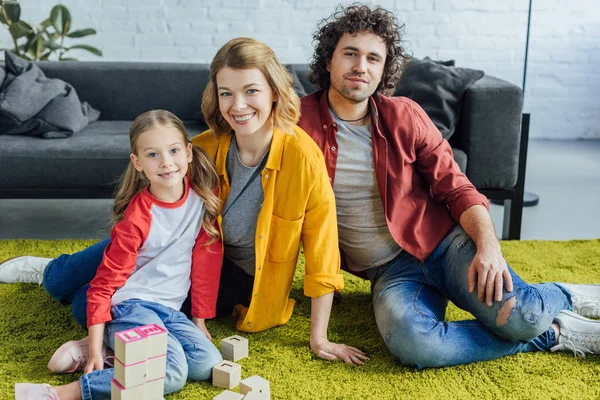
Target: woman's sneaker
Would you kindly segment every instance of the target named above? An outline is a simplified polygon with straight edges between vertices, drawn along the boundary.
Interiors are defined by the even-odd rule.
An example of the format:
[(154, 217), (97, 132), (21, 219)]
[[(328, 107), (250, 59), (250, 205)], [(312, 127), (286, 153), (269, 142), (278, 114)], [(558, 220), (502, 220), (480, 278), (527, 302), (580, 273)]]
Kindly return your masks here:
[(584, 357), (586, 353), (593, 354), (600, 354), (600, 321), (593, 320), (589, 319), (570, 311), (563, 310), (555, 317), (554, 322), (558, 324), (560, 329), (559, 335), (557, 339), (557, 344), (550, 349), (552, 352), (560, 350), (572, 350), (575, 356)]
[[(87, 362), (89, 355), (89, 337), (86, 337), (80, 340), (67, 342), (58, 348), (51, 358), (48, 364), (48, 368), (51, 372), (59, 374), (66, 374), (83, 370)], [(105, 364), (112, 367), (111, 358), (106, 356), (107, 348), (103, 343), (102, 354)]]
[(600, 318), (600, 284), (575, 284), (561, 283), (557, 283), (569, 290), (571, 294), (574, 312), (585, 317), (592, 318)]
[(20, 257), (12, 258), (0, 263), (0, 283), (36, 283), (41, 285), (44, 271), (49, 262), (53, 260), (52, 258), (45, 258), (30, 256), (22, 256)]
[(59, 400), (59, 397), (55, 389), (51, 386), (47, 384), (18, 383), (17, 383), (15, 386), (15, 400)]

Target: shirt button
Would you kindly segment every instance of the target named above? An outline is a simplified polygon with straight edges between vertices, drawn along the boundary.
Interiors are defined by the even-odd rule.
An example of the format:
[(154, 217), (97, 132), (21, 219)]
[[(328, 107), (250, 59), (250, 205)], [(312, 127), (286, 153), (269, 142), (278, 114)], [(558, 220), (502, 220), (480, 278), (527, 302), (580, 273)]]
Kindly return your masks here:
[(331, 183), (332, 179), (332, 178), (330, 177), (328, 178)]
[(336, 149), (335, 145), (334, 147), (333, 145), (331, 148), (332, 151), (335, 151)]
[(323, 128), (326, 129), (327, 127), (327, 125), (324, 125)]
[(251, 325), (252, 325), (252, 322), (250, 321), (246, 324)]
[(254, 294), (253, 298), (257, 298), (257, 294)]
[(333, 125), (331, 126), (336, 127), (337, 126), (335, 122), (331, 124)]
[(263, 237), (263, 235), (261, 235), (260, 234), (259, 239), (262, 239)]
[(261, 266), (260, 265), (259, 270), (262, 270), (263, 268), (263, 266)]
[(268, 179), (268, 174), (265, 174), (264, 177), (266, 179)]

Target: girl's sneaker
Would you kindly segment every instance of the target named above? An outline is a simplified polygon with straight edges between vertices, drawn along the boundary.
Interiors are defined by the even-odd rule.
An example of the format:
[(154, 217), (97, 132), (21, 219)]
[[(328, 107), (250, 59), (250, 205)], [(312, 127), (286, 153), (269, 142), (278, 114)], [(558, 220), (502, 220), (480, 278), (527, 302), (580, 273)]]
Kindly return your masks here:
[(59, 397), (55, 389), (51, 386), (47, 384), (18, 383), (17, 383), (15, 386), (15, 400), (59, 400)]
[[(89, 355), (89, 337), (86, 337), (80, 340), (67, 342), (58, 348), (51, 358), (48, 364), (48, 368), (51, 372), (61, 374), (67, 374), (83, 370), (87, 362)], [(109, 359), (113, 357), (106, 357), (107, 348), (103, 344), (102, 351), (102, 355), (106, 364), (112, 367), (112, 364)]]

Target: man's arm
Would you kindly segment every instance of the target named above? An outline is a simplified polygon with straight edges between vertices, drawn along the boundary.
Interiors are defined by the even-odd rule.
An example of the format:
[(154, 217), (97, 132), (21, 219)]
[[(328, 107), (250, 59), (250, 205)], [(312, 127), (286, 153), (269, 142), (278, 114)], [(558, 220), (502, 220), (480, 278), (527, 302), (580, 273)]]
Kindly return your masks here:
[(503, 283), (509, 292), (513, 291), (512, 279), (505, 261), (502, 255), (501, 250), (490, 215), (485, 207), (481, 205), (473, 205), (465, 210), (460, 217), (460, 224), (475, 244), (477, 251), (468, 270), (468, 280), (469, 294), (477, 289), (479, 301), (486, 301), (487, 305), (491, 307), (494, 299), (501, 302), (503, 295)]

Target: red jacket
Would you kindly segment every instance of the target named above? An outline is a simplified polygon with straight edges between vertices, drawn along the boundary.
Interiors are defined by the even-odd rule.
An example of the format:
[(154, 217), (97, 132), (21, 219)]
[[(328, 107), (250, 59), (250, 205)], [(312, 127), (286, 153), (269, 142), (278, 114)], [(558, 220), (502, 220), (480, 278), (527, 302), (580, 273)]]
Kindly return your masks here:
[[(388, 97), (376, 94), (370, 98), (372, 125), (372, 143), (376, 177), (390, 233), (399, 246), (422, 261), (428, 257), (459, 220), (462, 213), (470, 206), (480, 204), (489, 209), (487, 198), (479, 193), (455, 163), (451, 147), (420, 106), (406, 97)], [(336, 135), (338, 128), (329, 111), (327, 92), (318, 91), (301, 98), (301, 116), (299, 124), (315, 141), (323, 151), (330, 180), (333, 186), (337, 159), (337, 148)]]

